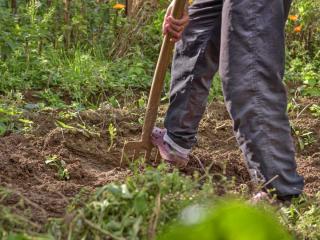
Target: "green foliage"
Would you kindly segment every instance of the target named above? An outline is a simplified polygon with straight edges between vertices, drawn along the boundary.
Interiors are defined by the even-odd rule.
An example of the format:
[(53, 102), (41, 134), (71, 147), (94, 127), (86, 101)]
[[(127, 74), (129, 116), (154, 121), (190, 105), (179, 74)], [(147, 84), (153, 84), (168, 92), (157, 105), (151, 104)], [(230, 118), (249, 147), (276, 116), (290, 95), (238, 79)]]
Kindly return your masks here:
[(320, 117), (320, 106), (316, 104), (313, 104), (310, 108), (311, 111), (313, 116), (318, 117)]
[(293, 238), (288, 235), (280, 224), (278, 224), (276, 218), (270, 214), (273, 213), (238, 202), (227, 201), (214, 206), (211, 210), (205, 209), (199, 210), (198, 208), (190, 209), (180, 224), (172, 226), (164, 235), (158, 238), (160, 240), (173, 240), (177, 239), (194, 240), (200, 239), (203, 240), (235, 240), (233, 239), (242, 240), (252, 239), (261, 240), (288, 240)]
[(68, 170), (66, 167), (66, 163), (62, 160), (57, 157), (59, 156), (53, 155), (52, 156), (48, 156), (45, 161), (45, 164), (54, 168), (57, 170), (57, 173), (60, 180), (68, 180), (70, 179), (70, 175)]
[(316, 140), (314, 136), (314, 133), (312, 132), (311, 131), (298, 129), (294, 127), (292, 127), (293, 132), (295, 137), (296, 137), (298, 141), (298, 145), (301, 151), (305, 149), (307, 147), (312, 145), (312, 144), (316, 142)]
[(50, 89), (43, 89), (45, 90), (41, 91), (39, 95), (41, 99), (45, 101), (47, 104), (48, 105), (54, 108), (58, 108), (62, 109), (62, 108), (66, 107), (66, 106), (65, 102), (61, 100), (61, 94), (57, 93), (55, 93)]
[(147, 97), (143, 94), (138, 100), (138, 107), (144, 109), (146, 107), (147, 101)]
[[(311, 60), (309, 57), (297, 57), (288, 62), (288, 66), (289, 64), (287, 71), (286, 80), (297, 83), (300, 86), (296, 89), (293, 89), (293, 91), (297, 91), (301, 94), (307, 96), (313, 96), (320, 97), (320, 78), (318, 77), (320, 73), (319, 69), (320, 65), (320, 59), (316, 58)], [(320, 55), (320, 48), (319, 50), (319, 57)]]
[[(137, 19), (126, 19), (122, 13), (112, 7), (116, 1), (86, 1), (80, 0), (70, 1), (70, 9), (66, 12), (62, 1), (53, 0), (50, 5), (34, 0), (26, 4), (19, 1), (17, 14), (12, 14), (11, 9), (1, 1), (0, 6), (0, 28), (2, 32), (0, 39), (0, 93), (15, 90), (20, 90), (24, 91), (28, 89), (43, 90), (40, 96), (50, 104), (57, 107), (64, 106), (61, 100), (65, 95), (73, 100), (85, 104), (102, 102), (109, 98), (114, 91), (123, 92), (125, 88), (146, 89), (151, 81), (155, 60), (161, 40), (160, 25), (163, 11), (158, 11), (156, 15), (143, 15)], [(70, 20), (64, 19), (67, 12)]]
[[(116, 1), (88, 1), (80, 0), (70, 1), (69, 11), (64, 11), (64, 2), (56, 0), (44, 2), (33, 0), (28, 2), (18, 1), (17, 13), (12, 15), (12, 10), (5, 0), (0, 0), (0, 27), (2, 31), (0, 38), (0, 92), (31, 89), (42, 90), (39, 96), (49, 104), (56, 107), (63, 107), (64, 96), (79, 103), (87, 104), (103, 102), (113, 96), (114, 91), (123, 92), (127, 89), (146, 90), (150, 84), (161, 42), (161, 26), (165, 7), (168, 1), (161, 1), (159, 10), (150, 9), (147, 4), (138, 16), (132, 19), (125, 18), (123, 12), (112, 8)], [(301, 94), (311, 96), (319, 96), (319, 72), (320, 66), (319, 10), (319, 2), (315, 0), (294, 1), (291, 14), (297, 15), (297, 21), (289, 20), (287, 26), (287, 35), (288, 55), (286, 81), (293, 82)], [(209, 99), (219, 98), (222, 94), (220, 80), (217, 76), (214, 80)], [(296, 26), (301, 26), (301, 32), (294, 32)]]
[(144, 238), (155, 231), (161, 231), (162, 227), (168, 222), (175, 221), (182, 209), (194, 202), (206, 199), (211, 195), (213, 191), (211, 185), (204, 185), (201, 189), (198, 181), (182, 175), (176, 170), (170, 173), (164, 165), (160, 165), (157, 169), (149, 168), (142, 172), (137, 169), (133, 176), (127, 179), (124, 184), (117, 184), (113, 183), (98, 189), (96, 193), (91, 200), (86, 203), (85, 207), (77, 210), (76, 215), (71, 224), (73, 229), (69, 236), (73, 239), (77, 239), (98, 238), (109, 237), (113, 239), (139, 239)]
[(1, 105), (0, 108), (0, 135), (4, 135), (7, 131), (10, 131), (14, 129), (15, 127), (13, 122), (13, 118), (18, 115), (22, 113), (15, 108), (11, 107), (7, 107), (3, 105)]
[[(294, 18), (288, 20), (287, 29), (287, 46), (288, 50), (287, 71), (285, 78), (287, 82), (294, 82), (296, 87), (298, 84), (298, 92), (303, 95), (320, 97), (320, 78), (318, 77), (320, 73), (320, 17), (320, 2), (317, 0), (304, 0), (302, 1), (294, 1), (291, 13)], [(297, 31), (297, 27), (301, 27), (301, 31)]]
[(50, 236), (45, 236), (47, 235), (39, 236), (31, 236), (25, 233), (8, 233), (4, 232), (2, 236), (0, 231), (0, 235), (1, 239), (6, 240), (55, 240)]
[(110, 145), (108, 149), (109, 152), (113, 146), (114, 142), (115, 139), (117, 134), (117, 130), (112, 123), (110, 123), (108, 129), (110, 140)]
[(12, 14), (12, 9), (1, 0), (0, 3), (0, 9), (1, 13), (0, 24), (4, 34), (0, 42), (2, 57), (6, 58), (16, 50), (22, 43), (26, 49), (26, 58), (31, 51), (36, 51), (39, 55), (43, 49), (48, 46), (55, 48), (65, 48), (70, 49), (81, 45), (88, 48), (100, 43), (109, 46), (113, 45), (110, 39), (114, 38), (114, 18), (118, 15), (118, 11), (112, 8), (115, 1), (102, 2), (94, 1), (86, 1), (82, 0), (70, 1), (69, 6), (64, 5), (66, 1), (53, 0), (45, 2), (37, 0), (25, 1), (18, 1), (17, 14)]
[(12, 132), (16, 132), (20, 131), (27, 132), (32, 129), (33, 122), (23, 117), (23, 110), (18, 108), (14, 105), (0, 104), (0, 136), (2, 136), (8, 133)]
[(310, 198), (303, 196), (298, 199), (289, 206), (285, 207), (285, 206), (280, 209), (281, 221), (293, 232), (298, 236), (298, 239), (319, 239), (320, 237), (320, 194), (319, 192), (312, 198)]
[[(305, 53), (312, 58), (318, 54), (319, 54), (319, 48), (320, 38), (319, 34), (320, 28), (320, 18), (319, 20), (320, 5), (318, 0), (305, 0), (301, 1), (294, 1), (291, 11), (291, 14), (297, 18), (295, 19), (289, 19), (287, 27), (288, 46), (296, 56), (300, 55), (301, 56)], [(295, 27), (301, 26), (301, 31), (296, 31)]]
[[(100, 137), (100, 133), (94, 129), (94, 126), (92, 127), (86, 125), (85, 123), (81, 124), (76, 124), (76, 126), (72, 126), (67, 124), (63, 122), (58, 120), (56, 123), (57, 127), (59, 127), (61, 131), (69, 131), (73, 133), (80, 133), (89, 138), (90, 137)], [(74, 117), (74, 113), (70, 112), (66, 112), (60, 115), (63, 118), (70, 118)]]
[(217, 99), (223, 99), (222, 96), (222, 86), (221, 79), (219, 75), (216, 75), (213, 80), (211, 89), (210, 90), (208, 100), (210, 102)]

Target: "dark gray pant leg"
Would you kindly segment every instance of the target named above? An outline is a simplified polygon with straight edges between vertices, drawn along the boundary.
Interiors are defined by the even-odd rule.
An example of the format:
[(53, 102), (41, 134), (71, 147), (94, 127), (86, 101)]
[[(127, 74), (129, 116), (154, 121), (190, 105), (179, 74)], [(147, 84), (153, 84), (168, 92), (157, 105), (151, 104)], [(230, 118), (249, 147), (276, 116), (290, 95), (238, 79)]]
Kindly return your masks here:
[(279, 196), (299, 194), (303, 188), (303, 179), (297, 174), (296, 169), (294, 146), (286, 110), (287, 102), (286, 90), (282, 82), (284, 71), (284, 27), (290, 3), (288, 0), (225, 0), (223, 5), (221, 39), (220, 72), (223, 82), (223, 87), (226, 104), (234, 123), (235, 134), (247, 161), (252, 177), (257, 179), (262, 178), (264, 182), (271, 181), (267, 188), (274, 188)]
[(196, 143), (196, 135), (199, 123), (205, 110), (212, 79), (214, 74), (218, 69), (220, 40), (221, 20), (222, 0), (196, 0), (189, 9), (190, 18), (190, 22), (185, 31), (181, 40), (176, 45), (176, 49), (172, 67), (172, 74), (170, 94), (170, 103), (164, 123), (168, 131), (168, 136), (176, 144), (185, 149), (190, 149)]

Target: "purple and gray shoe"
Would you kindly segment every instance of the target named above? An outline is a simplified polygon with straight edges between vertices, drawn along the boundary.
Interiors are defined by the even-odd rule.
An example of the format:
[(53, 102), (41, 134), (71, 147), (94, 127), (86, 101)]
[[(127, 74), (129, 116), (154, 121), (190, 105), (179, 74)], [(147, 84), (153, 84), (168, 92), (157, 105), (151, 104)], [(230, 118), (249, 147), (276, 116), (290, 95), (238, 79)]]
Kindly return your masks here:
[(189, 156), (178, 151), (172, 147), (166, 142), (164, 141), (164, 137), (167, 131), (166, 129), (162, 129), (155, 127), (153, 130), (151, 138), (153, 144), (157, 147), (162, 158), (167, 162), (171, 164), (180, 168), (185, 168), (189, 161)]

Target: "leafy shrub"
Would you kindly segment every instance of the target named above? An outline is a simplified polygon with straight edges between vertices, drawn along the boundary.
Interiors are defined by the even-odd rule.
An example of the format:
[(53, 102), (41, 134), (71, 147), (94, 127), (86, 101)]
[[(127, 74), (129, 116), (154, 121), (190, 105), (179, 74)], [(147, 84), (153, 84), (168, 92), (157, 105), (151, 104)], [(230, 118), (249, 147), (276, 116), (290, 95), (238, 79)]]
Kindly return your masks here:
[(160, 231), (167, 222), (175, 221), (183, 208), (196, 201), (200, 202), (209, 197), (213, 192), (211, 187), (206, 185), (201, 188), (198, 181), (193, 180), (189, 177), (181, 175), (176, 169), (170, 173), (164, 165), (160, 165), (157, 169), (149, 168), (141, 174), (138, 171), (123, 184), (109, 184), (99, 189), (90, 201), (82, 208), (75, 211), (75, 216), (70, 226), (72, 229), (71, 236), (75, 239), (83, 239), (90, 238), (94, 236), (102, 238), (107, 236), (113, 239), (140, 239), (155, 234), (155, 231)]

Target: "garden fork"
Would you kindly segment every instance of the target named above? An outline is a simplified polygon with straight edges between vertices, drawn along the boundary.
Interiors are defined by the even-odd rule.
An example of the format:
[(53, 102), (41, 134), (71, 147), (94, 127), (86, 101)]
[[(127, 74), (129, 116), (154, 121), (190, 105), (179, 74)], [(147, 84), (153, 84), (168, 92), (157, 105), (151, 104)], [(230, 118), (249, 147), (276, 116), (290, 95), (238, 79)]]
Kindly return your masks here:
[[(142, 133), (140, 141), (125, 142), (122, 152), (121, 165), (125, 159), (128, 159), (128, 154), (133, 152), (133, 160), (137, 159), (139, 154), (144, 153), (144, 157), (146, 161), (150, 160), (152, 150), (154, 146), (151, 141), (151, 135), (156, 121), (158, 109), (160, 103), (161, 95), (164, 85), (165, 75), (171, 59), (174, 46), (175, 42), (171, 41), (172, 36), (168, 33), (164, 38), (161, 49), (156, 68), (154, 75), (152, 84), (149, 96)], [(175, 0), (172, 11), (172, 16), (175, 18), (180, 19), (183, 15), (187, 0)]]

